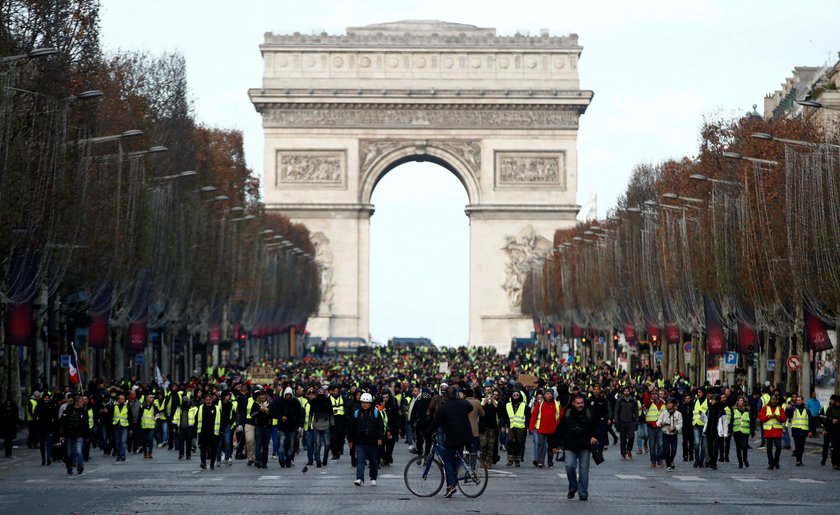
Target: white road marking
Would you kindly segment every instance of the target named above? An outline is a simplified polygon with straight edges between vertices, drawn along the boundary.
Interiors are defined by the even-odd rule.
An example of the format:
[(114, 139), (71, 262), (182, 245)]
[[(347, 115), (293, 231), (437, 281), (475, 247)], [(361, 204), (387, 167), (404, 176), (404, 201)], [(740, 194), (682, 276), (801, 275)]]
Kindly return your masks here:
[(261, 476), (259, 479), (259, 481), (270, 480), (280, 480), (281, 478), (281, 476)]
[(795, 482), (809, 484), (824, 484), (825, 482), (823, 481), (806, 478), (789, 478), (790, 481)]
[(696, 476), (682, 476), (674, 475), (676, 476), (671, 476), (679, 480), (684, 481), (704, 482), (707, 480)]
[(567, 479), (567, 477), (566, 473), (557, 473), (557, 476), (562, 479)]
[(85, 482), (105, 482), (109, 480), (109, 478), (96, 478), (94, 479), (87, 479), (83, 481)]
[(764, 479), (754, 477), (740, 476), (732, 476), (732, 480), (733, 479), (740, 482), (766, 482), (766, 480)]
[(29, 479), (24, 482), (28, 483), (45, 483), (49, 480), (47, 479)]
[(616, 478), (627, 480), (646, 480), (647, 478), (643, 476), (637, 475), (615, 475)]
[(489, 469), (488, 472), (492, 474), (498, 474), (510, 476), (515, 476), (515, 473), (510, 471), (501, 470), (493, 469)]

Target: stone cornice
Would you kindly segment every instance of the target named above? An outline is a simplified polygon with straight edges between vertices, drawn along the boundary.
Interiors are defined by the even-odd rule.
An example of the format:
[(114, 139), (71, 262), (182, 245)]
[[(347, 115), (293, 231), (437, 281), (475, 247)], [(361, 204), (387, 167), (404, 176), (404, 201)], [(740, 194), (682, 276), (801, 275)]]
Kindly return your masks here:
[(253, 103), (275, 102), (279, 99), (331, 98), (336, 99), (359, 99), (371, 103), (393, 102), (399, 98), (406, 105), (405, 99), (432, 100), (457, 100), (464, 101), (485, 99), (494, 101), (515, 99), (529, 100), (572, 101), (586, 105), (590, 103), (594, 95), (591, 90), (531, 89), (436, 89), (432, 88), (412, 89), (370, 89), (350, 88), (346, 89), (330, 88), (251, 88), (248, 93)]

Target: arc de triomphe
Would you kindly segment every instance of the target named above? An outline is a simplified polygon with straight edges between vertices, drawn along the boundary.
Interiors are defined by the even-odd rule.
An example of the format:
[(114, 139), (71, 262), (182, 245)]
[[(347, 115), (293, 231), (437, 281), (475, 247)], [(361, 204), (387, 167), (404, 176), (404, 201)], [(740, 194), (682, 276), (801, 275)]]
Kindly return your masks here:
[(267, 35), (260, 48), (265, 63), (262, 87), (248, 92), (263, 120), (265, 173), (263, 181), (266, 206), (308, 226), (318, 247), (318, 259), (322, 264), (322, 302), (317, 316), (307, 326), (312, 335), (369, 338), (369, 222), (375, 208), (370, 203), (375, 184), (390, 170), (407, 161), (432, 161), (454, 173), (468, 192), (470, 228), (470, 255), (469, 332), (471, 345), (494, 345), (506, 351), (512, 337), (528, 336), (533, 329), (531, 320), (520, 315), (522, 286), (535, 257), (551, 252), (554, 230), (575, 224), (576, 212), (578, 119), (592, 99), (593, 92), (579, 89), (578, 62), (582, 50), (575, 36), (497, 36), (495, 29), (432, 21), (408, 21), (347, 28), (346, 35)]

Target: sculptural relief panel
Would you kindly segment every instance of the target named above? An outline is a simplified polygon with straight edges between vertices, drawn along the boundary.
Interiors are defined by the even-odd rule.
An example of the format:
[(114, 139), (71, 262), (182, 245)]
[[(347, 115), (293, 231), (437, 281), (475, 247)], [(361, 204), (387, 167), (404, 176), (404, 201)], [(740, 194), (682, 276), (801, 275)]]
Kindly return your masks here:
[(543, 187), (548, 186), (562, 189), (566, 188), (565, 152), (559, 151), (547, 152), (498, 151), (495, 154), (495, 180), (497, 188), (516, 188)]
[(346, 171), (347, 165), (346, 150), (276, 150), (276, 167), (275, 186), (299, 186), (304, 188), (323, 187), (342, 188), (346, 186)]

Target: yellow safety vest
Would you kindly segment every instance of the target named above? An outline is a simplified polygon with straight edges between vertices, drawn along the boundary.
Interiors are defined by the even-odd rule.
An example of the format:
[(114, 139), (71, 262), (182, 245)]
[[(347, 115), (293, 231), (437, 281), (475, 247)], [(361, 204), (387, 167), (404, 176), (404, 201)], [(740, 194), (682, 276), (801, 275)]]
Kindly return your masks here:
[(749, 410), (742, 410), (736, 409), (733, 413), (733, 432), (735, 433), (750, 434), (750, 428), (751, 424), (750, 418), (750, 414)]
[(708, 411), (708, 401), (704, 398), (702, 402), (698, 399), (695, 400), (693, 406), (693, 415), (692, 424), (695, 426), (703, 426), (704, 424), (703, 420), (700, 417)]
[(91, 430), (94, 428), (94, 421), (93, 410), (92, 408), (88, 408), (87, 412), (88, 418), (88, 425)]
[(128, 427), (129, 423), (128, 418), (128, 405), (123, 405), (121, 410), (119, 405), (116, 405), (114, 409), (113, 425), (115, 426)]
[(157, 409), (159, 413), (164, 414), (165, 414), (166, 399), (161, 400), (157, 399), (154, 400), (154, 405)]
[(330, 396), (331, 403), (334, 416), (342, 416), (345, 414), (344, 403), (344, 399), (339, 394), (339, 397), (334, 397)]
[(511, 402), (509, 402), (506, 409), (510, 423), (510, 428), (525, 429), (525, 409), (526, 407), (525, 402), (521, 402), (515, 412)]
[(303, 430), (308, 432), (311, 428), (310, 423), (310, 415), (311, 407), (309, 401), (303, 397), (299, 397), (299, 401), (304, 409), (305, 416), (304, 417), (304, 421)]
[(649, 407), (646, 412), (646, 422), (649, 423), (653, 422), (654, 424), (658, 420), (661, 412), (664, 408), (664, 404), (659, 408), (655, 403), (651, 403)]
[[(768, 419), (762, 426), (765, 431), (775, 429), (782, 429), (783, 427), (782, 423), (777, 419)], [(766, 409), (769, 414), (780, 416), (781, 414), (781, 409), (778, 405), (774, 410), (769, 406), (761, 409)]]
[[(215, 414), (214, 427), (214, 433), (217, 437), (220, 433), (221, 419), (221, 408), (217, 406)], [(197, 433), (201, 433), (203, 421), (203, 410), (204, 404), (198, 408), (197, 429)]]
[(803, 406), (800, 413), (800, 409), (798, 407), (794, 407), (793, 411), (792, 422), (792, 428), (807, 431), (809, 430), (809, 414), (806, 408)]
[(232, 414), (231, 427), (236, 427), (237, 425), (237, 418), (236, 414), (238, 409), (238, 402), (232, 398), (231, 402), (232, 406)]
[(255, 401), (252, 397), (249, 397), (247, 402), (246, 409), (246, 424), (252, 424), (252, 420), (251, 411), (253, 405)]
[(25, 419), (28, 423), (34, 419), (34, 412), (37, 405), (37, 401), (34, 399), (29, 399), (29, 409), (26, 410)]
[[(541, 406), (544, 401), (540, 401), (539, 406), (534, 406), (538, 410), (538, 414), (535, 425), (535, 429), (539, 430), (541, 421)], [(560, 404), (558, 401), (554, 401), (555, 411), (555, 421), (558, 421), (560, 417)]]
[(195, 425), (196, 417), (198, 411), (198, 407), (194, 406), (191, 406), (187, 412), (188, 416), (188, 425), (191, 427)]
[(155, 424), (154, 407), (151, 406), (147, 408), (145, 406), (141, 407), (143, 412), (141, 418), (141, 429), (155, 429)]
[(761, 399), (762, 403), (762, 407), (769, 405), (770, 397), (771, 396), (767, 393), (763, 393), (760, 399)]

